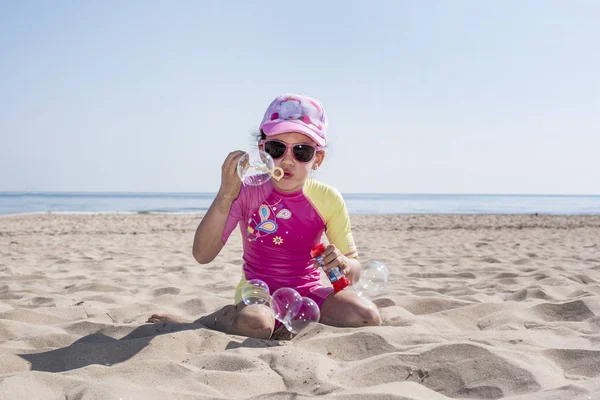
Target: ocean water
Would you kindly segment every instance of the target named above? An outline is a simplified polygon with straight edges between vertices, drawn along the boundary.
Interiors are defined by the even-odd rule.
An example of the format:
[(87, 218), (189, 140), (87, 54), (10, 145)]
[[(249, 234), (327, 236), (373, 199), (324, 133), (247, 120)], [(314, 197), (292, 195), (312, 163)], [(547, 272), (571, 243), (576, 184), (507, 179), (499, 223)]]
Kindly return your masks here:
[[(349, 213), (403, 214), (564, 214), (569, 215), (600, 214), (600, 195), (489, 195), (467, 194), (343, 194)], [(215, 195), (214, 193), (98, 193), (0, 192), (0, 215), (47, 212), (66, 213), (200, 213), (207, 211)]]

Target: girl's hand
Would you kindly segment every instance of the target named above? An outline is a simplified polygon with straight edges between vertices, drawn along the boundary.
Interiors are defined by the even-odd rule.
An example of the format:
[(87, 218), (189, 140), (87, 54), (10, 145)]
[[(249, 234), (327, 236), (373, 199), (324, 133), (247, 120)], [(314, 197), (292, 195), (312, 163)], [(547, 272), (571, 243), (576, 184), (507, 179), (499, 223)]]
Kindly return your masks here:
[[(348, 258), (341, 254), (341, 252), (334, 245), (330, 244), (326, 247), (324, 252), (322, 253), (323, 261), (325, 265), (323, 269), (326, 273), (332, 268), (339, 267), (344, 276), (350, 274), (351, 270)], [(315, 268), (321, 267), (315, 260)]]
[(219, 192), (226, 199), (233, 201), (238, 197), (241, 187), (242, 182), (237, 174), (237, 165), (240, 159), (246, 152), (238, 150), (230, 153), (225, 160), (222, 166), (221, 186)]

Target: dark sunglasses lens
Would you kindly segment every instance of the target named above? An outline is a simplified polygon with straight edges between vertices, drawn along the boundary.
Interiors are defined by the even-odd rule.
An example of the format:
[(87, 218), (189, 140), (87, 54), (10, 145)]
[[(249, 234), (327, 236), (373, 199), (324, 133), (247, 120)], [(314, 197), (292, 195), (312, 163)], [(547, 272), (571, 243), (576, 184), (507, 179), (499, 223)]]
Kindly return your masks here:
[(282, 143), (273, 141), (267, 141), (264, 145), (264, 149), (266, 153), (268, 153), (271, 157), (275, 159), (279, 158), (283, 156), (286, 150), (286, 146)]
[(297, 145), (293, 147), (293, 152), (296, 159), (301, 162), (307, 162), (311, 161), (314, 155), (315, 151), (316, 150), (312, 147), (307, 145)]

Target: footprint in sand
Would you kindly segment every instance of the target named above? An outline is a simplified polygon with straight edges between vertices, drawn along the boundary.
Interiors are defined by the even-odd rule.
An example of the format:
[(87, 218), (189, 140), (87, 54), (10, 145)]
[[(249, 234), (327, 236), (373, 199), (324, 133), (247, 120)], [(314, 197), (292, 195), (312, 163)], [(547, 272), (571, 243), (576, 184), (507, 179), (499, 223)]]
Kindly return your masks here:
[(379, 309), (388, 307), (395, 306), (396, 305), (394, 301), (388, 298), (379, 298), (381, 299), (377, 299), (373, 300), (373, 302)]
[(483, 262), (490, 263), (501, 263), (501, 261), (493, 257), (486, 257), (482, 259)]
[(515, 265), (524, 265), (532, 263), (532, 260), (528, 258), (521, 258), (516, 260), (512, 263)]
[(162, 287), (164, 288), (155, 289), (153, 292), (153, 296), (156, 297), (160, 296), (165, 294), (176, 295), (180, 294), (181, 290), (179, 288), (173, 287)]
[(595, 315), (582, 300), (579, 300), (561, 304), (542, 303), (531, 308), (547, 321), (571, 321), (575, 322), (580, 321), (584, 321), (595, 316)]
[(572, 349), (551, 349), (543, 351), (543, 354), (554, 361), (556, 363), (564, 370), (566, 374), (577, 376), (592, 377), (600, 376), (600, 351), (596, 350)]

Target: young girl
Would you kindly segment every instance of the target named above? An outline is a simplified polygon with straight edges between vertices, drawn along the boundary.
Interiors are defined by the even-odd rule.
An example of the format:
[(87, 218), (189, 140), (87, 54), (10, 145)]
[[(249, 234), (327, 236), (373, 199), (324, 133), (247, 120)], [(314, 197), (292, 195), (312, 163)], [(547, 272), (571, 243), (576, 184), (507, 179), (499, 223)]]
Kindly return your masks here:
[[(285, 94), (278, 97), (270, 104), (261, 123), (258, 147), (272, 156), (276, 166), (283, 170), (283, 179), (272, 179), (261, 186), (243, 186), (237, 174), (237, 165), (244, 152), (236, 150), (227, 156), (222, 167), (222, 182), (218, 194), (197, 228), (193, 245), (193, 257), (201, 264), (208, 264), (218, 255), (235, 227), (239, 224), (243, 238), (244, 262), (242, 278), (236, 290), (234, 304), (201, 318), (195, 322), (223, 332), (257, 338), (271, 338), (275, 329), (282, 330), (284, 325), (277, 323), (269, 307), (262, 305), (245, 305), (241, 298), (241, 288), (248, 279), (260, 279), (268, 285), (271, 293), (282, 287), (294, 288), (301, 295), (313, 299), (321, 309), (321, 323), (344, 327), (353, 327), (381, 324), (380, 316), (375, 306), (361, 300), (353, 290), (347, 289), (335, 293), (333, 288), (321, 284), (320, 271), (309, 252), (320, 242), (324, 231), (330, 243), (323, 254), (326, 272), (337, 265), (352, 283), (357, 278), (361, 268), (353, 239), (348, 212), (340, 193), (331, 187), (309, 178), (311, 171), (318, 169), (324, 161), (328, 124), (324, 109), (316, 99), (296, 94)], [(182, 322), (169, 316), (155, 314), (147, 322)]]

